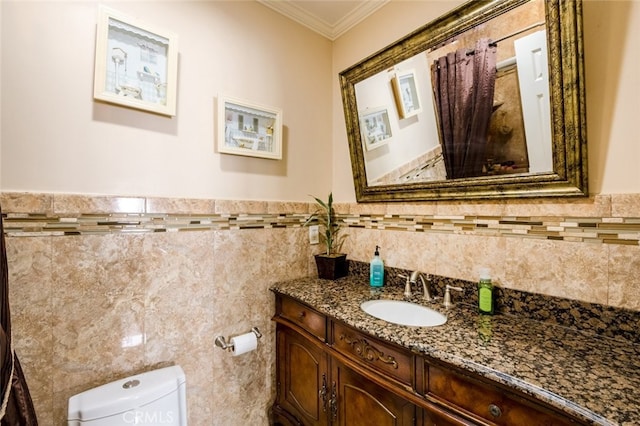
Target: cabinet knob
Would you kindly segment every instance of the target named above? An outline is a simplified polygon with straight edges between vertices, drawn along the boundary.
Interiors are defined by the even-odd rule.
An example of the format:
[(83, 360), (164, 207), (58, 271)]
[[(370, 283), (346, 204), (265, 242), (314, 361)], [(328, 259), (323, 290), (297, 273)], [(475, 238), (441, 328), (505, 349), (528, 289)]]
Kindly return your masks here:
[(502, 411), (499, 406), (498, 406), (494, 404), (490, 404), (488, 408), (489, 408), (489, 413), (494, 417), (500, 417), (502, 413)]
[(304, 311), (300, 311), (300, 313), (298, 315), (299, 321), (303, 320), (305, 318), (306, 314), (306, 312)]

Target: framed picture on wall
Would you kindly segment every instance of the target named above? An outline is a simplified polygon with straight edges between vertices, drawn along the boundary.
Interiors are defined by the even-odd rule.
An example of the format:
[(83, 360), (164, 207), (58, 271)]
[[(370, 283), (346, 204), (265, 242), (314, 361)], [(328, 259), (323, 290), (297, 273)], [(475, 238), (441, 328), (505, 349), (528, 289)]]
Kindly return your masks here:
[(130, 18), (104, 6), (100, 6), (98, 15), (94, 83), (94, 99), (110, 103), (169, 116), (176, 116), (178, 36), (170, 32), (159, 30)]
[(360, 126), (362, 137), (366, 150), (369, 151), (376, 149), (387, 144), (392, 139), (392, 133), (389, 118), (388, 109), (385, 107), (368, 109), (360, 113)]
[(404, 71), (398, 71), (392, 80), (393, 91), (400, 119), (408, 118), (417, 114), (422, 110), (418, 89), (415, 71), (413, 70), (406, 70)]
[(282, 158), (282, 109), (275, 107), (267, 106), (244, 100), (225, 96), (218, 96), (217, 115), (217, 151), (221, 153), (281, 160)]

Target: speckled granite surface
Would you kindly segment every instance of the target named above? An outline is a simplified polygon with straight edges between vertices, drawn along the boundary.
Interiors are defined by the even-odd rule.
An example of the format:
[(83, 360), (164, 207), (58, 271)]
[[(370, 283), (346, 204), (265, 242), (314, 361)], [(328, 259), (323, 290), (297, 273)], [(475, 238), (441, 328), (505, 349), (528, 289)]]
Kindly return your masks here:
[[(633, 343), (640, 344), (640, 311), (626, 309), (584, 302), (505, 288), (495, 287), (495, 306), (496, 312), (519, 316), (524, 316), (531, 319), (568, 327), (620, 340), (624, 340)], [(471, 306), (477, 306), (477, 291), (475, 282), (434, 275), (430, 275), (431, 287), (436, 294), (443, 294), (446, 284), (463, 287), (462, 297), (457, 296), (460, 301)], [(364, 262), (350, 261), (350, 274), (368, 283), (369, 264)], [(387, 282), (393, 285), (402, 286), (405, 281), (397, 275), (403, 274), (407, 275), (412, 272), (401, 269), (385, 267)]]
[[(415, 295), (410, 301), (423, 304), (447, 314), (448, 323), (437, 327), (407, 327), (393, 324), (371, 317), (358, 308), (363, 301), (375, 299), (403, 299), (403, 286), (393, 282), (378, 290), (372, 290), (357, 269), (347, 277), (334, 281), (306, 278), (274, 284), (272, 291), (293, 297), (347, 324), (372, 335), (401, 345), (412, 350), (450, 363), (516, 389), (591, 423), (601, 425), (640, 425), (640, 345), (627, 340), (604, 337), (585, 331), (511, 315), (479, 316), (471, 306), (458, 304), (448, 311), (443, 308), (441, 296), (434, 302), (422, 302)], [(454, 292), (454, 302), (461, 296)], [(435, 285), (437, 295), (442, 296)]]

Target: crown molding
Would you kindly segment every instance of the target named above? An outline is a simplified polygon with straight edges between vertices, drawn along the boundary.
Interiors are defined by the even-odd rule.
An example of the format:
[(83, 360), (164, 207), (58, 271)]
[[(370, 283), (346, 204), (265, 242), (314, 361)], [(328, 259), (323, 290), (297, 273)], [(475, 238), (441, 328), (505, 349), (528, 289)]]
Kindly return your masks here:
[(257, 0), (258, 2), (299, 23), (333, 41), (390, 1), (388, 0), (363, 1), (352, 10), (336, 22), (332, 24), (319, 17), (301, 6), (303, 2), (288, 0)]

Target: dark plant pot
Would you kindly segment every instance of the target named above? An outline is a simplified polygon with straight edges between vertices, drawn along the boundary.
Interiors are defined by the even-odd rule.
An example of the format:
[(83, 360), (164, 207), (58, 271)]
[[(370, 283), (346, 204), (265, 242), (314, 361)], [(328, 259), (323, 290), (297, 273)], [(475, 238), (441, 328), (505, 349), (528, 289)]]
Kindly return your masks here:
[(317, 254), (315, 257), (319, 278), (334, 280), (346, 276), (348, 273), (348, 262), (346, 254), (340, 254), (329, 256), (325, 254)]

